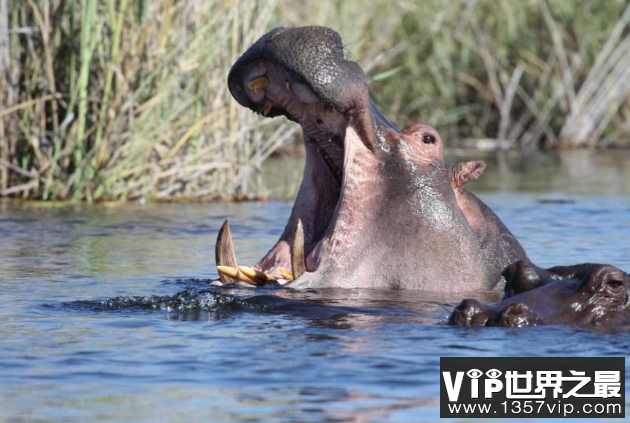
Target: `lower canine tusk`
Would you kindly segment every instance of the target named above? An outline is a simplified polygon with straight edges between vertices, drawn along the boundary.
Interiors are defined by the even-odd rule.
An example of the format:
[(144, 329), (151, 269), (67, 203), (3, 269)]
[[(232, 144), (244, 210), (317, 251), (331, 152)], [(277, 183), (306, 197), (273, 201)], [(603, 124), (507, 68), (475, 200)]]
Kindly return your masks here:
[(239, 270), (244, 274), (251, 279), (255, 281), (259, 281), (264, 282), (276, 280), (276, 277), (267, 273), (258, 270), (252, 267), (242, 266), (238, 266)]
[(305, 253), (304, 251), (305, 247), (305, 242), (303, 226), (300, 218), (297, 219), (290, 250), (291, 254), (291, 267), (293, 279), (297, 279), (306, 272)]
[(284, 279), (285, 279), (289, 281), (293, 281), (293, 276), (292, 272), (282, 267), (278, 267), (278, 271)]
[[(215, 249), (215, 259), (217, 268), (221, 266), (226, 267), (238, 268), (237, 264), (228, 220), (225, 220), (218, 234)], [(224, 274), (219, 271), (220, 279), (223, 284), (235, 283), (237, 279)]]
[(236, 267), (224, 266), (217, 266), (217, 269), (220, 275), (228, 277), (232, 279), (240, 281), (256, 286), (260, 285), (245, 274)]

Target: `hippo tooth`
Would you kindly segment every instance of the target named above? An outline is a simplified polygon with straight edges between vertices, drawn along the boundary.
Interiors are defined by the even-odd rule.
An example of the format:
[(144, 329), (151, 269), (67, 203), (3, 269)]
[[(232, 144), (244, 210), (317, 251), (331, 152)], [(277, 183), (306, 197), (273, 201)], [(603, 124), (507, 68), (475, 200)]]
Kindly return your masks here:
[[(215, 259), (217, 267), (225, 266), (235, 268), (237, 268), (237, 263), (228, 220), (225, 220), (218, 234), (215, 249)], [(236, 282), (236, 279), (224, 274), (219, 271), (221, 283), (226, 284)]]
[(250, 278), (241, 271), (237, 267), (223, 266), (217, 266), (217, 269), (220, 275), (229, 277), (231, 279), (241, 281), (255, 286), (260, 285), (256, 281)]
[(238, 266), (239, 270), (248, 277), (253, 280), (256, 281), (264, 282), (276, 280), (276, 277), (272, 275), (265, 272), (260, 271), (252, 267), (244, 266)]
[(266, 89), (269, 85), (269, 79), (266, 75), (262, 75), (262, 76), (256, 78), (252, 80), (248, 83), (248, 87), (253, 90), (262, 89)]
[(282, 276), (284, 278), (289, 281), (293, 281), (293, 275), (291, 271), (286, 269), (282, 267), (278, 267), (278, 271)]
[(305, 240), (303, 226), (301, 221), (298, 217), (293, 235), (293, 238), (291, 244), (291, 259), (292, 275), (294, 280), (297, 279), (306, 272), (305, 253), (304, 251), (305, 247)]
[(269, 100), (267, 100), (265, 104), (260, 109), (260, 110), (263, 115), (263, 116), (267, 116), (267, 115), (271, 109), (275, 106), (275, 103)]

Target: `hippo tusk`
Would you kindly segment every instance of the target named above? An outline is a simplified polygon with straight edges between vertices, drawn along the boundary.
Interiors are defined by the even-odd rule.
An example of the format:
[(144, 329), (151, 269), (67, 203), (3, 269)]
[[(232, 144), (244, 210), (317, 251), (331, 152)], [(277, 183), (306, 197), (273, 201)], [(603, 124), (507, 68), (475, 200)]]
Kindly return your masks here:
[(293, 235), (291, 246), (291, 259), (292, 275), (294, 280), (297, 279), (306, 272), (305, 253), (304, 251), (305, 247), (305, 242), (303, 226), (300, 218), (298, 218)]
[(250, 278), (236, 267), (226, 266), (217, 266), (217, 270), (222, 277), (225, 277), (235, 281), (240, 281), (256, 286), (261, 285), (254, 280)]
[(267, 75), (263, 75), (261, 76), (256, 78), (252, 80), (248, 83), (248, 87), (253, 90), (262, 89), (266, 89), (269, 85), (269, 79)]
[(289, 281), (293, 281), (293, 275), (291, 271), (286, 269), (282, 267), (278, 267), (278, 271), (284, 279), (288, 280)]
[(255, 281), (259, 281), (263, 283), (269, 281), (274, 281), (278, 279), (274, 276), (265, 272), (260, 271), (252, 267), (244, 266), (238, 266), (238, 269), (244, 274), (251, 279)]
[[(215, 259), (217, 267), (228, 267), (237, 268), (237, 263), (228, 220), (226, 218), (218, 234), (215, 249)], [(236, 278), (227, 275), (219, 271), (220, 279), (223, 284), (227, 284), (236, 282)]]

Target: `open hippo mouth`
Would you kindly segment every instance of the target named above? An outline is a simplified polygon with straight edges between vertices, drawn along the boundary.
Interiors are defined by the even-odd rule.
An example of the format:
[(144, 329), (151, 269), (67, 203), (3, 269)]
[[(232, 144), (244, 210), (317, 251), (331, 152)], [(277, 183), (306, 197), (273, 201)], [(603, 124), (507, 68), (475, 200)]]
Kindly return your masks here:
[[(306, 149), (306, 161), (303, 182), (287, 227), (279, 242), (256, 266), (257, 271), (280, 278), (291, 279), (285, 269), (292, 269), (294, 278), (304, 271), (315, 271), (320, 264), (322, 243), (326, 235), (332, 232), (339, 210), (339, 205), (349, 184), (348, 170), (353, 164), (348, 152), (352, 150), (372, 150), (378, 141), (381, 127), (397, 130), (370, 101), (364, 71), (354, 62), (345, 60), (341, 38), (334, 30), (321, 27), (277, 28), (261, 38), (233, 65), (228, 77), (228, 85), (231, 93), (240, 104), (267, 117), (284, 116), (301, 125)], [(217, 264), (235, 266), (229, 246), (225, 247), (226, 238), (220, 237), (217, 249)], [(297, 263), (300, 255), (304, 255), (304, 263)]]

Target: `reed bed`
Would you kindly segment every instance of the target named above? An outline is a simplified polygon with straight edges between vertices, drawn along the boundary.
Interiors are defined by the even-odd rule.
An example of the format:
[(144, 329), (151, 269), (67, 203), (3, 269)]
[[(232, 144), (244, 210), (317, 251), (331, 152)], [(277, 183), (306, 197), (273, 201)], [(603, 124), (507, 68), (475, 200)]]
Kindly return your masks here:
[(256, 171), (267, 157), (293, 135), (294, 126), (275, 122), (274, 128), (236, 105), (229, 97), (225, 81), (230, 66), (240, 53), (268, 29), (275, 7), (272, 1), (239, 1), (227, 3), (209, 1), (87, 0), (0, 0), (2, 21), (0, 25), (0, 105), (0, 138), (0, 194), (7, 196), (98, 201), (107, 199), (246, 198), (258, 192)]
[(310, 2), (250, 0), (217, 1), (199, 0), (0, 0), (0, 196), (42, 199), (99, 201), (104, 200), (237, 199), (258, 198), (266, 192), (259, 170), (265, 159), (297, 137), (296, 126), (281, 119), (265, 120), (238, 106), (227, 93), (226, 78), (229, 67), (248, 46), (271, 27), (319, 24), (335, 27), (345, 39), (347, 54), (366, 68), (374, 100), (400, 125), (421, 121), (437, 126), (451, 145), (485, 138), (494, 146), (521, 149), (628, 146), (630, 127), (630, 6), (623, 0), (535, 0), (516, 2), (508, 0), (437, 0), (393, 2), (378, 0), (368, 4), (357, 0)]

